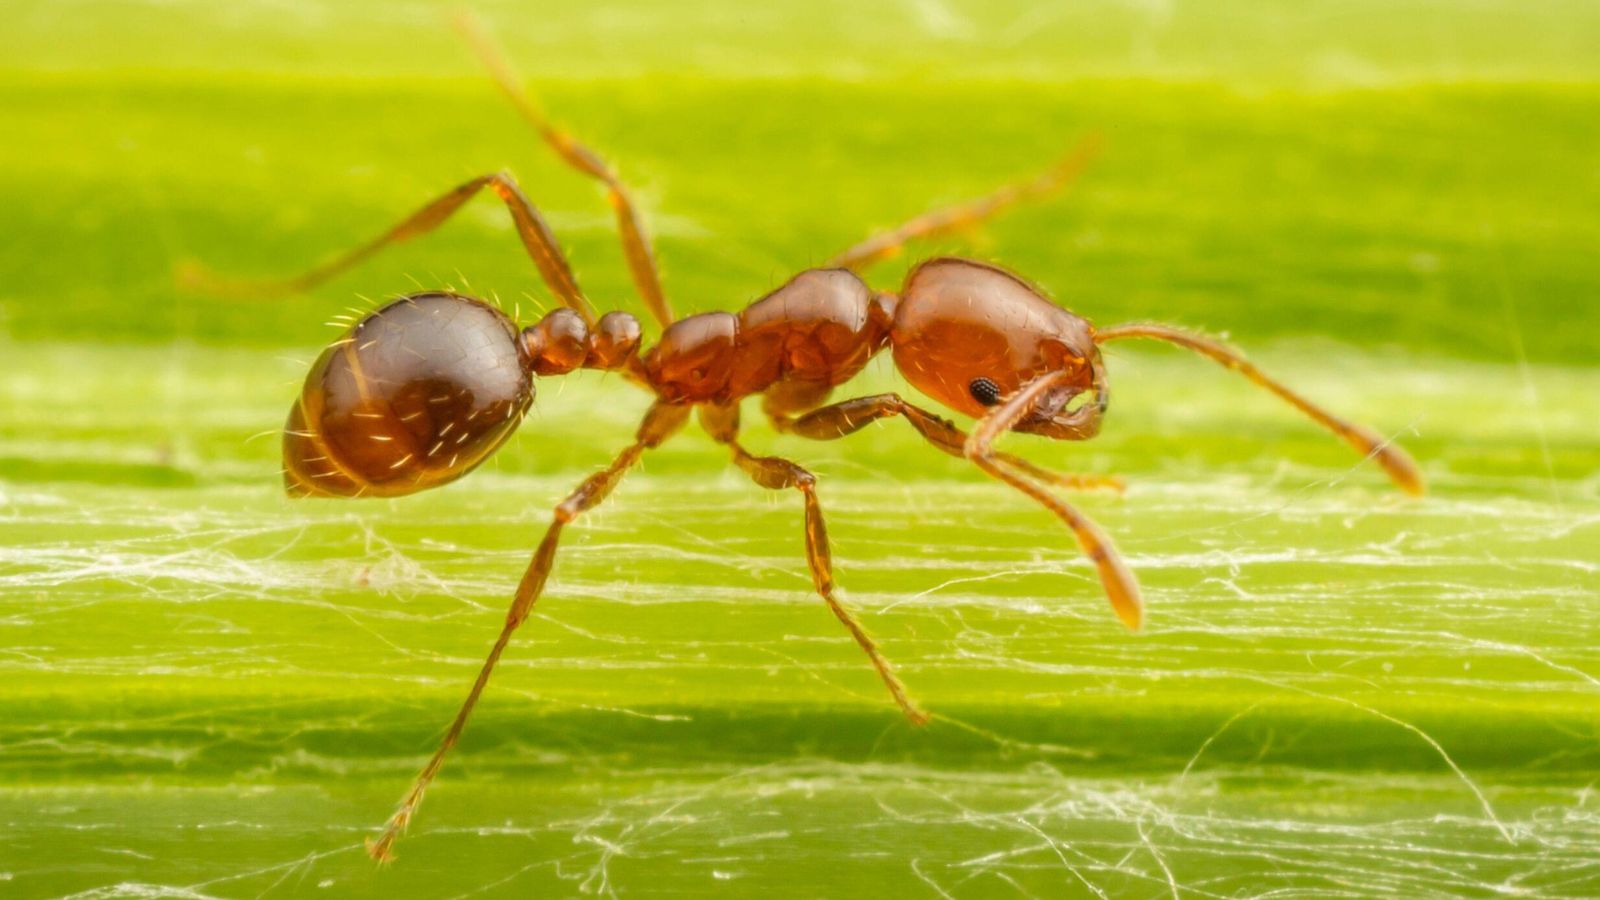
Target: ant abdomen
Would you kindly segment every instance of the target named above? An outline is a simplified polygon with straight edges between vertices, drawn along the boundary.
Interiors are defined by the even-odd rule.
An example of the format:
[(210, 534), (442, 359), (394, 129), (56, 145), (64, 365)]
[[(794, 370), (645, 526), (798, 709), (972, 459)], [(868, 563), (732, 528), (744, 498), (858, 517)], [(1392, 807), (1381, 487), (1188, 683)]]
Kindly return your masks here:
[(533, 364), (513, 322), (504, 313), (476, 299), (447, 292), (427, 292), (401, 298), (366, 316), (316, 361), (290, 414), (284, 438), (285, 486), (291, 495), (392, 496), (407, 494), (448, 482), (470, 471), (497, 449), (518, 423), (534, 399)]

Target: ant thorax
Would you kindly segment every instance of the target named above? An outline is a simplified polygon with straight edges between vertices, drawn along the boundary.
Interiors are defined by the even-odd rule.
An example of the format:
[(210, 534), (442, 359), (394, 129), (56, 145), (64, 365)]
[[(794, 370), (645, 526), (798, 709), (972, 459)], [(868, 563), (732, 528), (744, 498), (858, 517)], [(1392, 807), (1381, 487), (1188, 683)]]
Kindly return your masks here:
[(666, 328), (659, 342), (642, 356), (646, 377), (660, 398), (667, 402), (724, 403), (769, 390), (780, 383), (802, 383), (827, 388), (844, 383), (860, 372), (870, 358), (887, 344), (890, 321), (889, 310), (857, 275), (844, 269), (808, 269), (739, 313), (711, 312), (686, 317)]

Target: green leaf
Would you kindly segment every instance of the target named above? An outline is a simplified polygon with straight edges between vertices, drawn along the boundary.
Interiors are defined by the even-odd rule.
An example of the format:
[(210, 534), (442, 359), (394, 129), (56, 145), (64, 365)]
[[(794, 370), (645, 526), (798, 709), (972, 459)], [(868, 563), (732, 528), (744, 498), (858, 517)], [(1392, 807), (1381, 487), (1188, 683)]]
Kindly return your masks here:
[[(1097, 4), (1069, 14), (1011, 4), (681, 6), (484, 10), (557, 118), (612, 159), (642, 200), (679, 310), (735, 309), (875, 229), (1041, 169), (1092, 128), (1109, 138), (1103, 158), (1064, 196), (1021, 208), (970, 236), (918, 246), (870, 275), (885, 290), (921, 255), (953, 251), (1001, 260), (1099, 324), (1154, 318), (1227, 334), (1269, 372), (1411, 450), (1432, 487), (1418, 502), (1278, 400), (1206, 361), (1168, 348), (1111, 347), (1112, 408), (1103, 435), (1080, 445), (1013, 436), (1005, 448), (1060, 471), (1121, 474), (1129, 491), (1069, 497), (1111, 535), (1144, 586), (1150, 620), (1140, 634), (1122, 629), (1070, 537), (1048, 513), (890, 420), (830, 444), (775, 435), (749, 404), (744, 441), (816, 472), (843, 595), (935, 721), (920, 730), (903, 721), (858, 648), (810, 588), (798, 495), (755, 488), (694, 428), (661, 449), (567, 534), (547, 593), (513, 643), (388, 871), (361, 852), (441, 737), (489, 646), (554, 503), (626, 444), (648, 398), (620, 378), (581, 374), (540, 383), (537, 410), (493, 461), (458, 484), (398, 501), (289, 501), (280, 492), (278, 428), (335, 315), (420, 286), (470, 289), (531, 321), (549, 302), (494, 201), (306, 296), (243, 302), (175, 285), (174, 270), (197, 261), (234, 276), (288, 275), (370, 236), (465, 177), (509, 166), (550, 219), (597, 305), (639, 312), (603, 200), (547, 154), (491, 90), (429, 5), (23, 4), (0, 41), (0, 286), (0, 887), (24, 897), (609, 895), (934, 896), (1594, 893), (1600, 890), (1595, 782), (1600, 773), (1600, 494), (1595, 362), (1600, 114), (1593, 8), (1553, 0), (1444, 9), (1329, 3)], [(908, 389), (885, 358), (838, 395)]]

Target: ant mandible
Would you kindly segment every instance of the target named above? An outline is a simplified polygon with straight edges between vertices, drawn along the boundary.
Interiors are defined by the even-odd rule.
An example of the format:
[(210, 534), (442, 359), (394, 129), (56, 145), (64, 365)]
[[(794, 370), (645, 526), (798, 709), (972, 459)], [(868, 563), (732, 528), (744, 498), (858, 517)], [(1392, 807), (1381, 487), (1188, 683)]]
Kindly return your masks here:
[[(964, 204), (930, 212), (851, 247), (822, 268), (807, 270), (737, 314), (712, 311), (676, 319), (662, 290), (649, 241), (630, 196), (608, 162), (549, 120), (487, 37), (469, 18), (459, 23), (500, 89), (565, 164), (604, 184), (637, 293), (664, 330), (655, 346), (642, 350), (640, 323), (626, 311), (596, 316), (541, 214), (505, 172), (474, 178), (433, 201), (382, 236), (297, 278), (254, 289), (292, 292), (318, 285), (387, 246), (429, 233), (485, 188), (500, 197), (544, 282), (563, 304), (526, 330), (482, 300), (445, 290), (406, 295), (367, 315), (319, 356), (289, 417), (284, 436), (285, 484), (291, 495), (337, 497), (400, 496), (447, 483), (473, 470), (502, 445), (533, 404), (535, 376), (551, 377), (582, 368), (620, 372), (655, 395), (631, 445), (561, 501), (518, 586), (502, 629), (446, 736), (368, 852), (385, 861), (461, 731), (503, 652), (545, 588), (563, 528), (604, 500), (641, 456), (679, 431), (693, 409), (710, 437), (729, 448), (734, 463), (764, 489), (796, 489), (803, 498), (805, 551), (816, 592), (859, 644), (907, 718), (918, 725), (928, 721), (867, 632), (835, 596), (828, 537), (812, 473), (787, 459), (752, 455), (738, 440), (740, 400), (760, 393), (764, 413), (778, 431), (814, 440), (837, 440), (879, 419), (900, 416), (937, 449), (962, 458), (1041, 504), (1064, 523), (1095, 567), (1115, 612), (1130, 630), (1142, 623), (1142, 600), (1137, 582), (1101, 528), (1046, 487), (1122, 489), (1118, 478), (1057, 474), (993, 447), (1008, 430), (1081, 441), (1098, 434), (1109, 396), (1099, 345), (1135, 337), (1170, 342), (1204, 355), (1271, 391), (1381, 465), (1399, 488), (1420, 496), (1424, 480), (1411, 457), (1373, 431), (1333, 415), (1262, 372), (1235, 351), (1208, 338), (1156, 323), (1097, 329), (1023, 279), (992, 265), (960, 258), (936, 258), (915, 266), (898, 293), (873, 291), (856, 272), (896, 254), (906, 242), (968, 226), (1026, 198), (1057, 190), (1073, 179), (1096, 151), (1092, 138), (1043, 175)], [(905, 379), (945, 407), (979, 420), (971, 433), (893, 393), (828, 403), (829, 396), (886, 347)]]

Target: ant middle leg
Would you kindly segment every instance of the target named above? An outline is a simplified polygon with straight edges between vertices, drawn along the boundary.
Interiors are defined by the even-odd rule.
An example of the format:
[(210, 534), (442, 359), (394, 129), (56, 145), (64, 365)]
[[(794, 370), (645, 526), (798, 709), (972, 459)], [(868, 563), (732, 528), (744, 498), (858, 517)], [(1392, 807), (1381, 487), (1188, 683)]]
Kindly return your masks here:
[(587, 478), (555, 508), (552, 521), (520, 581), (501, 632), (487, 656), (468, 695), (439, 746), (377, 838), (368, 840), (368, 854), (380, 861), (391, 861), (391, 847), (407, 826), (425, 792), (442, 767), (446, 754), (457, 742), (494, 669), (516, 629), (528, 618), (552, 571), (562, 529), (581, 515), (604, 501), (645, 450), (656, 448), (683, 425), (689, 407), (656, 404), (648, 411), (637, 432), (635, 442), (624, 450), (605, 468)]
[(381, 235), (296, 277), (274, 281), (234, 281), (217, 277), (198, 267), (192, 267), (184, 273), (185, 281), (235, 294), (267, 296), (308, 290), (333, 278), (364, 261), (386, 247), (428, 234), (438, 227), (486, 187), (491, 189), (507, 207), (522, 243), (547, 285), (562, 303), (576, 311), (592, 326), (595, 321), (594, 311), (578, 285), (565, 256), (548, 224), (508, 173), (500, 172), (472, 178), (433, 200)]
[[(851, 399), (812, 410), (793, 418), (777, 409), (768, 407), (768, 414), (777, 430), (813, 440), (833, 440), (853, 433), (877, 420), (897, 416), (902, 417), (935, 447), (953, 456), (963, 457), (968, 435), (950, 421), (910, 403), (894, 392)], [(1059, 473), (1039, 466), (1023, 458), (1000, 451), (992, 451), (997, 460), (1038, 480), (1068, 489), (1081, 490), (1107, 489), (1120, 493), (1126, 489), (1123, 480), (1116, 476)]]
[(797, 489), (804, 497), (806, 557), (816, 591), (866, 654), (886, 687), (908, 720), (917, 725), (926, 724), (930, 716), (917, 705), (871, 636), (835, 596), (831, 551), (824, 518), (815, 490), (815, 476), (797, 464), (779, 457), (757, 457), (745, 450), (737, 441), (739, 412), (737, 404), (700, 406), (700, 421), (713, 439), (729, 447), (735, 464), (760, 486), (774, 490)]
[(470, 12), (457, 17), (456, 24), (497, 85), (524, 119), (568, 166), (602, 183), (606, 187), (607, 201), (613, 208), (625, 257), (637, 291), (647, 308), (663, 327), (672, 323), (674, 315), (661, 284), (658, 268), (640, 215), (626, 188), (609, 164), (597, 153), (551, 122), (540, 104), (523, 88), (523, 81)]
[(857, 271), (895, 256), (911, 240), (942, 235), (973, 226), (1019, 202), (1048, 194), (1063, 188), (1074, 180), (1099, 152), (1101, 141), (1097, 133), (1083, 139), (1063, 158), (1048, 170), (1031, 179), (1006, 185), (980, 198), (926, 212), (894, 228), (876, 233), (832, 258), (828, 265)]

